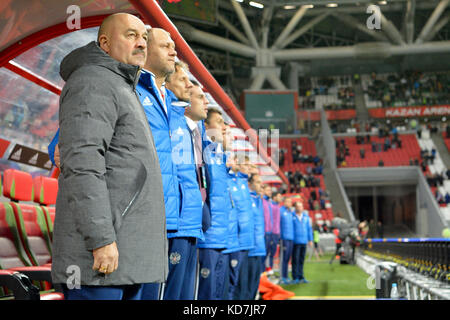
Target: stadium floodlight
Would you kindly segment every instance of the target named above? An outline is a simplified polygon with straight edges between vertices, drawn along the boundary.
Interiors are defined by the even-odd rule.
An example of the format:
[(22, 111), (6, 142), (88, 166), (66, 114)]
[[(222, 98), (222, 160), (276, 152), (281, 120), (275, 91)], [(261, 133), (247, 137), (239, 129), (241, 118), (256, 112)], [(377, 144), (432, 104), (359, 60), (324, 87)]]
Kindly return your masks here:
[(379, 1), (378, 3), (381, 5), (387, 5), (387, 1)]
[(251, 6), (262, 9), (264, 8), (264, 5), (258, 2), (250, 1), (249, 4)]
[(243, 0), (234, 0), (237, 2), (243, 3), (245, 1)]
[(336, 3), (328, 3), (326, 6), (331, 8), (338, 7), (338, 4)]
[(287, 10), (295, 9), (297, 7), (293, 5), (285, 5), (283, 8)]
[(309, 8), (310, 9), (314, 8), (314, 5), (312, 4), (307, 4), (309, 5), (304, 5), (305, 8)]

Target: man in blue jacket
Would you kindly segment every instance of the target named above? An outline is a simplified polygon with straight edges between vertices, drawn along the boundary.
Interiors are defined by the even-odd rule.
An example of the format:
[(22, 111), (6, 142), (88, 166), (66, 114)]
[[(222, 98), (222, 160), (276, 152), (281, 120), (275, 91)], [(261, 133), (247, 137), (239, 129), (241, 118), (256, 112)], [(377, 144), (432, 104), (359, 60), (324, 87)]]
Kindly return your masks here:
[(266, 255), (264, 223), (264, 216), (262, 202), (262, 198), (260, 194), (261, 190), (262, 182), (261, 178), (259, 174), (252, 174), (249, 179), (249, 186), (251, 191), (251, 195), (253, 203), (252, 205), (254, 217), (255, 235), (255, 247), (249, 251), (248, 266), (248, 291), (243, 294), (242, 298), (246, 300), (254, 300), (259, 286), (260, 276), (263, 271), (262, 266), (262, 261)]
[[(249, 158), (246, 157), (240, 161), (236, 156), (235, 159), (241, 163), (236, 163), (233, 167), (233, 171), (238, 171), (232, 179), (233, 186), (231, 192), (233, 201), (235, 202), (238, 212), (239, 238), (240, 251), (232, 255), (238, 262), (238, 271), (237, 276), (234, 280), (239, 281), (232, 284), (230, 288), (234, 291), (233, 296), (233, 300), (241, 300), (242, 290), (247, 287), (246, 283), (248, 274), (248, 256), (249, 250), (253, 249), (255, 240), (254, 231), (254, 225), (252, 204), (253, 204), (248, 185), (248, 172)], [(245, 282), (239, 284), (240, 280)], [(243, 277), (239, 276), (243, 273)]]
[[(175, 61), (176, 53), (174, 43), (169, 34), (165, 30), (157, 28), (149, 29), (148, 56), (137, 87), (137, 93), (144, 108), (154, 139), (157, 151), (161, 169), (163, 184), (165, 208), (166, 212), (166, 227), (168, 232), (173, 232), (178, 229), (179, 217), (180, 199), (179, 184), (177, 178), (177, 168), (172, 159), (172, 143), (171, 138), (170, 123), (172, 115), (169, 93), (165, 85), (165, 80), (167, 76), (175, 71)], [(145, 284), (143, 290), (142, 300), (157, 300), (160, 296), (159, 287), (154, 284)]]
[(284, 205), (280, 209), (280, 219), (281, 241), (281, 284), (289, 284), (291, 283), (288, 277), (288, 267), (289, 261), (292, 256), (294, 236), (294, 222), (295, 210), (292, 206), (292, 199), (288, 197), (284, 199)]
[(204, 154), (207, 176), (207, 194), (206, 201), (210, 211), (210, 226), (204, 234), (205, 240), (199, 240), (197, 246), (199, 249), (199, 268), (200, 272), (198, 294), (198, 300), (221, 300), (223, 296), (226, 278), (228, 261), (228, 256), (222, 252), (227, 248), (228, 240), (229, 214), (232, 207), (228, 186), (228, 171), (226, 165), (226, 157), (223, 144), (224, 140), (223, 135), (225, 127), (221, 111), (214, 108), (209, 108), (207, 116), (205, 120), (205, 127), (208, 138), (204, 143)]
[(232, 169), (235, 165), (235, 160), (234, 156), (230, 150), (231, 150), (232, 141), (230, 127), (227, 123), (225, 127), (223, 144), (226, 155), (226, 165), (228, 173), (228, 177), (227, 181), (228, 193), (225, 195), (229, 196), (231, 205), (231, 210), (229, 210), (228, 221), (228, 227), (227, 246), (223, 253), (225, 255), (228, 262), (225, 272), (225, 281), (223, 299), (232, 301), (234, 289), (238, 278), (239, 253), (240, 249), (238, 227), (238, 212), (237, 207), (232, 197), (232, 190), (235, 185), (233, 179), (237, 176)]
[(308, 283), (304, 276), (303, 271), (303, 267), (306, 254), (306, 249), (307, 244), (312, 248), (313, 235), (310, 220), (308, 213), (304, 208), (302, 200), (295, 203), (294, 231), (294, 246), (292, 258), (292, 276), (294, 280), (294, 283)]
[(173, 117), (170, 122), (170, 126), (172, 134), (172, 158), (177, 167), (177, 175), (181, 192), (181, 208), (178, 231), (168, 233), (169, 243), (169, 273), (164, 292), (164, 300), (193, 300), (195, 296), (195, 281), (197, 261), (197, 239), (204, 240), (202, 224), (203, 203), (205, 199), (206, 178), (204, 170), (204, 166), (200, 128), (198, 122), (204, 120), (207, 115), (207, 106), (209, 102), (198, 83), (193, 83), (190, 93), (190, 105), (186, 107), (179, 105), (185, 94), (185, 83), (188, 78), (187, 66), (179, 61), (176, 65), (176, 71), (167, 78), (167, 87), (173, 92), (171, 96)]

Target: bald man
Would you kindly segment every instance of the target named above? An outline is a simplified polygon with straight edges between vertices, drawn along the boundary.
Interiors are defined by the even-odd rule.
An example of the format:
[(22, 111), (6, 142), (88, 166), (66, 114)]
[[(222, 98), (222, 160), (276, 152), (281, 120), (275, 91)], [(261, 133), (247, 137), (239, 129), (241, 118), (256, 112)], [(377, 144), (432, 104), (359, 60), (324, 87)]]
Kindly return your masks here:
[(54, 230), (52, 272), (53, 283), (61, 284), (66, 299), (106, 299), (110, 300), (141, 299), (142, 283), (165, 282), (168, 273), (167, 240), (163, 191), (161, 173), (152, 133), (149, 129), (147, 119), (135, 91), (141, 70), (146, 60), (148, 33), (143, 22), (132, 14), (119, 13), (106, 18), (99, 30), (97, 42), (92, 42), (69, 53), (60, 64), (60, 74), (66, 82), (61, 95), (59, 117), (60, 176)]
[[(162, 29), (158, 28), (152, 28), (148, 30), (147, 57), (137, 88), (137, 92), (146, 114), (147, 120), (153, 134), (159, 161), (161, 169), (165, 204), (166, 228), (169, 233), (173, 233), (178, 230), (180, 211), (180, 189), (177, 177), (177, 169), (172, 159), (172, 146), (170, 126), (169, 125), (172, 114), (170, 106), (170, 98), (165, 86), (165, 80), (175, 69), (175, 58), (177, 54), (175, 50), (175, 45), (169, 33)], [(144, 300), (157, 300), (160, 296), (160, 288), (159, 284), (144, 284), (142, 298)]]

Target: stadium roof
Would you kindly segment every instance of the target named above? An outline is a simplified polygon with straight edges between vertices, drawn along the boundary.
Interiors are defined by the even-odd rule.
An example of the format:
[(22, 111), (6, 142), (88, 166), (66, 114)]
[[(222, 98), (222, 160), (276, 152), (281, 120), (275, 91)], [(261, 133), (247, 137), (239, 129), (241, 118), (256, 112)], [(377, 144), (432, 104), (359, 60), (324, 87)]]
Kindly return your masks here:
[[(155, 1), (149, 0), (136, 1), (106, 0), (83, 0), (79, 1), (57, 0), (34, 1), (20, 0), (5, 0), (0, 3), (0, 88), (0, 114), (4, 121), (2, 125), (2, 137), (45, 151), (46, 147), (58, 126), (58, 96), (64, 83), (59, 76), (59, 64), (63, 57), (73, 49), (95, 39), (97, 28), (106, 15), (118, 12), (127, 12), (140, 15), (145, 23), (166, 29), (171, 35), (176, 44), (178, 56), (189, 64), (192, 75), (202, 84), (209, 94), (209, 99), (211, 103), (221, 108), (238, 128), (248, 131), (250, 127), (231, 100), (197, 57), (171, 22)], [(263, 158), (287, 184), (287, 179), (261, 146), (255, 145)], [(74, 18), (79, 13), (79, 25)], [(25, 117), (30, 121), (23, 121)]]

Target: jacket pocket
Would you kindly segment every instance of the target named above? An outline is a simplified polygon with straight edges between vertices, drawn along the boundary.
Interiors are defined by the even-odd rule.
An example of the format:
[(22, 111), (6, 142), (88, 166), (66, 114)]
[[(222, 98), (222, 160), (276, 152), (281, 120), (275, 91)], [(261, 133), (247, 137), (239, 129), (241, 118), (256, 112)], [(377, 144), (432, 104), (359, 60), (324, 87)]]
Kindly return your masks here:
[(140, 161), (140, 165), (136, 178), (135, 183), (129, 187), (133, 188), (131, 194), (131, 198), (128, 199), (128, 201), (122, 201), (122, 203), (126, 203), (126, 205), (122, 211), (120, 212), (120, 216), (116, 220), (114, 226), (117, 232), (120, 228), (123, 220), (130, 211), (130, 210), (136, 202), (136, 200), (139, 196), (142, 191), (144, 186), (147, 179), (147, 171), (144, 165)]
[(180, 200), (179, 213), (179, 217), (183, 216), (182, 215), (183, 209), (185, 206), (185, 191), (183, 186), (180, 182), (179, 186), (180, 194)]

